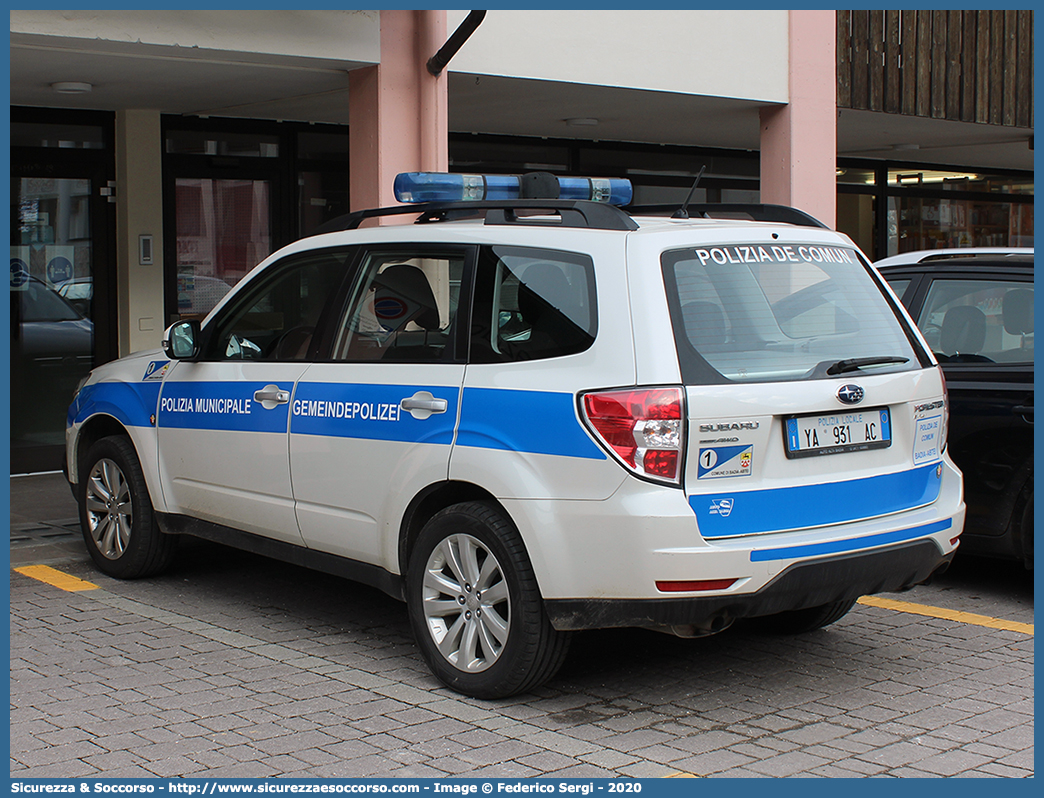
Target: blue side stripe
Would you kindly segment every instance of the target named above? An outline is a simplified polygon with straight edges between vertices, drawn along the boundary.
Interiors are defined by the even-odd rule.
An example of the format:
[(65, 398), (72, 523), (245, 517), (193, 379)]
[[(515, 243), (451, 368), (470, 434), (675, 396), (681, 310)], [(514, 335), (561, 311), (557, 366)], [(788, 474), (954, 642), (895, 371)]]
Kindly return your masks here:
[[(279, 405), (269, 410), (253, 399), (255, 392), (272, 383), (264, 382), (174, 382), (164, 381), (160, 404), (158, 427), (165, 428), (281, 433), (287, 432), (288, 405)], [(280, 388), (288, 392), (293, 391), (293, 381), (279, 384)]]
[(457, 445), (470, 447), (603, 460), (608, 457), (586, 433), (577, 418), (574, 395), (567, 393), (478, 388), (464, 388)]
[(754, 491), (690, 495), (689, 503), (696, 515), (702, 536), (709, 539), (815, 527), (849, 522), (886, 515), (929, 504), (937, 499), (941, 484), (938, 462), (903, 472), (853, 480)]
[[(409, 385), (316, 383), (301, 382), (292, 401), (291, 433), (295, 434), (449, 445), (452, 441), (460, 391), (458, 387)], [(401, 400), (412, 396), (419, 391), (427, 391), (435, 397), (447, 400), (447, 411), (418, 420), (398, 406)]]
[(853, 539), (769, 549), (756, 549), (750, 552), (750, 562), (759, 562), (810, 557), (854, 551), (911, 540), (951, 528), (953, 523), (951, 518), (913, 528), (870, 535)]
[[(577, 417), (572, 393), (476, 388), (438, 386), (329, 383), (298, 383), (291, 402), (268, 410), (252, 397), (269, 382), (167, 382), (101, 383), (86, 387), (70, 411), (70, 420), (80, 421), (97, 412), (107, 412), (129, 426), (151, 426), (150, 415), (158, 412), (158, 426), (166, 428), (280, 433), (289, 430), (295, 434), (450, 445), (453, 441), (458, 405), (462, 403), (457, 445), (471, 447), (602, 460), (608, 456), (589, 437)], [(448, 403), (447, 411), (422, 420), (399, 408), (399, 401), (425, 389)], [(278, 387), (289, 392), (295, 391), (292, 383), (278, 383)]]
[(76, 399), (70, 406), (67, 417), (67, 424), (80, 423), (93, 415), (102, 414), (110, 415), (126, 426), (145, 427), (152, 425), (151, 417), (156, 411), (160, 390), (160, 382), (127, 383), (121, 382), (101, 382), (89, 385), (83, 388)]

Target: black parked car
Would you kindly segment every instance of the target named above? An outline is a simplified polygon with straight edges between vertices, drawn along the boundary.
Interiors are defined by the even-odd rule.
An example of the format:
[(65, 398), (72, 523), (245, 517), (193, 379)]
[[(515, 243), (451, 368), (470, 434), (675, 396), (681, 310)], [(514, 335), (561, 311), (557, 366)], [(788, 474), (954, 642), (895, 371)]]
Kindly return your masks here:
[(1033, 249), (960, 249), (913, 252), (885, 259), (875, 264), (906, 306), (941, 363), (949, 390), (949, 448), (951, 456), (964, 473), (968, 512), (961, 550), (987, 555), (1021, 559), (1028, 569), (1033, 567)]

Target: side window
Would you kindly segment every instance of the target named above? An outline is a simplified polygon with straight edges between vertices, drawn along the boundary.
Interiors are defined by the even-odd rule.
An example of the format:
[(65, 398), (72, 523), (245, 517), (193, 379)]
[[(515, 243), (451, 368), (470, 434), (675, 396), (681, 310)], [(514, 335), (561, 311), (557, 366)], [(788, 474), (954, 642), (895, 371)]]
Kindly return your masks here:
[(212, 323), (213, 334), (208, 337), (204, 360), (266, 360), (281, 361), (306, 359), (322, 312), (336, 294), (345, 273), (346, 253), (331, 251), (319, 251), (289, 258), (268, 268), (265, 273), (245, 288), (245, 292), (233, 300)]
[(900, 300), (902, 301), (911, 282), (911, 278), (888, 278), (887, 281), (893, 291)]
[(939, 278), (932, 282), (917, 324), (933, 350), (945, 362), (1031, 362), (1033, 358), (1033, 284), (1023, 282), (950, 279)]
[(475, 300), (471, 334), (471, 361), (476, 362), (507, 362), (557, 357), (582, 352), (594, 342), (597, 326), (593, 261), (588, 256), (557, 251), (503, 246), (483, 247), (477, 270)]
[(369, 253), (364, 259), (346, 311), (338, 327), (333, 356), (335, 360), (362, 362), (383, 361), (429, 362), (453, 358), (452, 335), (458, 309), (465, 257), (463, 252), (450, 253), (413, 247)]

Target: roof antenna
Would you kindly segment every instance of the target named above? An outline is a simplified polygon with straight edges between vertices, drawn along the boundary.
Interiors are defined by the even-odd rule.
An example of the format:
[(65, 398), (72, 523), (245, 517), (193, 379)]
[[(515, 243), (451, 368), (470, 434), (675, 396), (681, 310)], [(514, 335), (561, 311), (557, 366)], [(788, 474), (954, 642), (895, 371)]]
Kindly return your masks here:
[(706, 169), (706, 164), (704, 164), (697, 175), (688, 195), (680, 208), (672, 214), (671, 218), (678, 219), (686, 219), (690, 218), (687, 209), (692, 200), (697, 187), (703, 174)]

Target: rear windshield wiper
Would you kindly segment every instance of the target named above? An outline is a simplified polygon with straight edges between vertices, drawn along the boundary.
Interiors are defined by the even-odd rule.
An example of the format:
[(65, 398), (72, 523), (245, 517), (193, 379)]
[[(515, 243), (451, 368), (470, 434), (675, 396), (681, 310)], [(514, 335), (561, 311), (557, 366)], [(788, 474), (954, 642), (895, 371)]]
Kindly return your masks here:
[(858, 370), (866, 366), (870, 366), (894, 364), (900, 364), (908, 362), (910, 358), (893, 356), (869, 357), (845, 359), (837, 361), (828, 360), (820, 362), (812, 371), (809, 377), (813, 379), (824, 376), (832, 376)]

